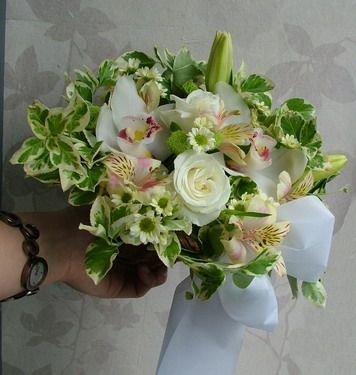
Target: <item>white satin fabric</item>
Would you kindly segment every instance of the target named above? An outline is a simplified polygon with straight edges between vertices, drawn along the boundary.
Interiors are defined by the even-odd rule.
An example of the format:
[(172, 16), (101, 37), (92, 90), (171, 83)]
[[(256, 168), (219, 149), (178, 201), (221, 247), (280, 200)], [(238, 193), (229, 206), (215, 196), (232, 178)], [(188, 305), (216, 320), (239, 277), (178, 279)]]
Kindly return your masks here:
[[(230, 275), (223, 286), (207, 301), (196, 300), (190, 301), (185, 300), (185, 292), (190, 290), (190, 278), (186, 279), (177, 287), (173, 301), (162, 347), (156, 375), (231, 375), (236, 374), (236, 364), (243, 340), (245, 326), (271, 331), (278, 323), (278, 309), (276, 295), (268, 276), (256, 277), (246, 289), (236, 288)], [(291, 224), (291, 229), (281, 248), (282, 252), (289, 274), (305, 281), (316, 281), (326, 269), (331, 244), (334, 221), (334, 217), (319, 199), (313, 196), (309, 196), (281, 205), (278, 210), (278, 220), (288, 220)]]

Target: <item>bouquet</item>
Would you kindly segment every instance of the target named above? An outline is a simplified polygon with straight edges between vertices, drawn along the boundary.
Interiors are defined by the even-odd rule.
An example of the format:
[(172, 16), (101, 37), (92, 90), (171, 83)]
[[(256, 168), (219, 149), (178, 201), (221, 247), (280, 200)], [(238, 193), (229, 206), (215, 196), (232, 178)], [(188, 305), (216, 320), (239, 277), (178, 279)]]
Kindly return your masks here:
[[(320, 200), (327, 184), (342, 168), (346, 162), (345, 155), (325, 154), (321, 149), (322, 141), (316, 125), (316, 116), (314, 106), (301, 98), (288, 99), (279, 106), (273, 106), (270, 91), (275, 87), (271, 79), (259, 74), (249, 74), (244, 63), (235, 72), (233, 62), (232, 41), (229, 33), (217, 32), (208, 61), (196, 61), (186, 47), (174, 54), (165, 48), (163, 55), (155, 47), (153, 57), (138, 51), (126, 52), (118, 58), (104, 60), (95, 72), (87, 68), (75, 71), (72, 80), (66, 75), (67, 83), (64, 108), (49, 108), (37, 100), (29, 106), (27, 119), (33, 134), (12, 157), (11, 163), (24, 165), (25, 174), (47, 184), (60, 184), (64, 192), (69, 191), (69, 203), (74, 206), (91, 205), (90, 224), (79, 226), (95, 236), (86, 253), (85, 264), (88, 275), (98, 284), (108, 273), (123, 244), (146, 245), (148, 249), (156, 252), (164, 264), (171, 267), (177, 262), (183, 262), (190, 269), (191, 289), (184, 292), (187, 299), (207, 300), (229, 283), (239, 293), (250, 288), (256, 278), (261, 279), (274, 273), (289, 280), (293, 297), (301, 290), (303, 295), (318, 305), (325, 306), (326, 294), (320, 278), (325, 269), (330, 244), (333, 220)], [(326, 249), (323, 255), (305, 255), (303, 251), (321, 245)], [(311, 245), (298, 241), (305, 236), (316, 239)], [(314, 230), (326, 224), (327, 233)]]

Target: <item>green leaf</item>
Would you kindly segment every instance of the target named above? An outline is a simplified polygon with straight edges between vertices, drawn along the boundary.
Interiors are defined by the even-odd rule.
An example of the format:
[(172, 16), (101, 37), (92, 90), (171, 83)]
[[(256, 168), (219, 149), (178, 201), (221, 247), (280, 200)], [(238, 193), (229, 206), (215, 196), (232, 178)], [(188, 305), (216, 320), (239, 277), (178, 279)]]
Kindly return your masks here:
[(78, 185), (78, 186), (81, 190), (94, 192), (96, 188), (101, 181), (106, 171), (103, 165), (96, 165), (91, 168), (92, 169), (87, 169), (87, 177), (81, 181)]
[(268, 77), (261, 75), (252, 74), (242, 81), (241, 86), (241, 91), (244, 92), (260, 93), (272, 90), (274, 88), (274, 84)]
[(92, 102), (93, 100), (93, 96), (94, 92), (92, 88), (85, 83), (79, 81), (75, 81), (74, 84), (75, 90), (78, 95), (84, 100), (88, 102)]
[(185, 91), (183, 89), (184, 84), (187, 82), (198, 83), (203, 76), (202, 67), (197, 62), (193, 60), (190, 51), (186, 48), (180, 49), (175, 57), (173, 65), (173, 83), (184, 95)]
[(232, 277), (233, 281), (236, 286), (243, 289), (247, 288), (250, 285), (254, 278), (254, 276), (248, 275), (242, 272), (237, 272), (232, 275)]
[(69, 195), (68, 202), (73, 206), (77, 206), (88, 205), (93, 203), (97, 195), (97, 191), (91, 192), (93, 191), (84, 191), (74, 186)]
[(83, 131), (88, 125), (90, 120), (90, 113), (89, 108), (87, 104), (79, 95), (75, 95), (71, 100), (70, 104), (66, 110), (66, 121), (67, 119), (66, 128), (66, 132), (70, 133), (79, 132)]
[(300, 143), (304, 146), (306, 146), (317, 140), (316, 138), (318, 137), (316, 127), (316, 120), (314, 119), (309, 120), (311, 121), (307, 121), (301, 130), (300, 139)]
[(108, 244), (105, 240), (101, 239), (96, 239), (89, 245), (86, 252), (85, 261), (85, 265), (86, 271), (89, 277), (93, 280), (97, 286), (104, 277), (105, 277), (112, 267), (113, 263), (115, 259), (118, 254), (118, 250), (117, 246), (112, 245)]
[(79, 83), (83, 83), (85, 85), (90, 89), (91, 93), (94, 93), (97, 88), (99, 84), (99, 83), (97, 79), (91, 70), (85, 66), (84, 67), (84, 71), (78, 69), (74, 70), (76, 79), (75, 84)]
[(130, 58), (134, 59), (138, 59), (140, 61), (139, 68), (141, 68), (146, 66), (149, 68), (151, 68), (156, 64), (156, 60), (153, 59), (144, 53), (139, 51), (131, 51), (127, 52), (120, 56), (126, 61), (129, 61)]
[(99, 85), (102, 86), (108, 87), (109, 86), (114, 86), (116, 82), (118, 75), (118, 68), (115, 64), (113, 60), (108, 60), (108, 59), (103, 61), (100, 65), (98, 69), (98, 77)]
[(229, 177), (231, 189), (231, 197), (236, 199), (239, 200), (242, 196), (244, 193), (253, 194), (257, 192), (257, 185), (253, 180), (248, 177), (236, 176), (231, 176)]
[(265, 250), (252, 261), (244, 266), (240, 267), (239, 270), (248, 275), (253, 276), (265, 275), (272, 270), (273, 266), (280, 256), (279, 252), (271, 250)]
[(84, 171), (82, 166), (79, 153), (75, 148), (70, 138), (65, 136), (60, 136), (58, 139), (58, 146), (60, 150), (60, 154), (51, 153), (50, 157), (53, 164), (59, 166), (63, 169), (69, 171), (77, 172), (79, 174), (84, 175)]
[(280, 125), (285, 135), (286, 134), (293, 135), (299, 142), (300, 140), (301, 131), (305, 123), (305, 121), (303, 117), (297, 112), (288, 112), (281, 115), (280, 120)]
[(221, 241), (222, 235), (225, 228), (220, 224), (209, 224), (209, 225), (201, 227), (199, 231), (198, 238), (201, 243), (204, 250), (204, 255), (208, 257), (219, 257), (224, 251), (224, 247)]
[(43, 183), (54, 184), (60, 183), (60, 179), (59, 172), (57, 169), (53, 171), (48, 173), (40, 174), (33, 177), (36, 178), (36, 179)]
[(297, 112), (307, 121), (311, 120), (315, 118), (315, 110), (314, 106), (310, 103), (306, 102), (304, 99), (300, 98), (293, 98), (284, 102), (281, 107), (282, 111), (290, 111)]
[(49, 109), (41, 103), (39, 101), (35, 101), (32, 105), (28, 106), (27, 111), (27, 119), (33, 133), (37, 138), (41, 139), (45, 139), (49, 134), (48, 130), (45, 126), (46, 119), (49, 113)]
[(167, 49), (166, 50), (165, 48), (164, 53), (166, 60), (167, 65), (173, 70), (173, 67), (176, 55), (175, 55), (172, 53)]
[(64, 130), (66, 125), (66, 120), (63, 113), (63, 110), (59, 109), (51, 109), (48, 116), (47, 117), (45, 123), (45, 125), (48, 131), (51, 136), (57, 136), (61, 134)]
[(210, 298), (215, 292), (218, 288), (225, 280), (225, 274), (223, 270), (218, 266), (214, 264), (200, 264), (196, 263), (192, 265), (193, 272), (195, 277), (196, 275), (201, 281), (197, 297), (201, 300), (206, 300)]
[(45, 149), (41, 155), (36, 159), (31, 160), (26, 163), (25, 162), (24, 169), (26, 173), (26, 174), (30, 176), (34, 176), (47, 173), (52, 172), (57, 169), (57, 166), (53, 165), (53, 164), (50, 159), (50, 155), (48, 151), (48, 150)]
[(225, 216), (229, 216), (233, 215), (243, 217), (258, 217), (258, 218), (271, 216), (271, 214), (256, 212), (241, 211), (239, 210), (225, 209), (227, 210), (223, 210), (220, 215), (223, 217)]
[(288, 275), (287, 274), (289, 284), (290, 286), (293, 298), (297, 298), (298, 296), (298, 281), (295, 277)]
[(109, 198), (104, 196), (98, 196), (95, 200), (92, 206), (90, 213), (90, 221), (91, 225), (95, 227), (99, 225), (100, 224), (107, 228), (110, 226), (111, 209), (110, 207), (111, 203)]
[(314, 282), (307, 282), (303, 281), (302, 286), (302, 292), (304, 297), (310, 301), (318, 306), (323, 307), (327, 306), (326, 305), (327, 294), (325, 289), (323, 285), (320, 281)]
[(168, 267), (172, 267), (174, 264), (178, 255), (180, 254), (181, 250), (181, 246), (178, 238), (176, 234), (172, 233), (169, 242), (168, 240), (168, 245), (164, 246), (160, 244), (161, 245), (155, 246), (155, 247), (159, 257), (164, 264)]
[(23, 164), (27, 162), (32, 161), (38, 158), (43, 153), (45, 149), (43, 140), (35, 137), (32, 137), (25, 140), (20, 148), (13, 155), (10, 160), (10, 163), (15, 164)]
[(80, 168), (78, 171), (68, 170), (67, 170), (60, 166), (59, 169), (59, 173), (61, 185), (61, 187), (64, 192), (70, 189), (72, 186), (80, 184), (81, 181), (85, 178), (84, 169)]
[(173, 231), (182, 231), (186, 233), (188, 235), (190, 235), (192, 231), (192, 224), (189, 220), (181, 219), (173, 219), (169, 217), (164, 217), (163, 220), (162, 225), (166, 227), (168, 230)]

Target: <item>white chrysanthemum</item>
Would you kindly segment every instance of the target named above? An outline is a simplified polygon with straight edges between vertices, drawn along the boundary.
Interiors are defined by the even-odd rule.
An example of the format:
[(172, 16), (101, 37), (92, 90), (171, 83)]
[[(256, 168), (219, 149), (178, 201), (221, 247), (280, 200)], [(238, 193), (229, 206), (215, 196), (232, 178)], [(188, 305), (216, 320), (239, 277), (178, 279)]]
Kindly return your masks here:
[(119, 72), (122, 74), (132, 74), (136, 72), (139, 67), (140, 63), (140, 60), (135, 58), (129, 58), (128, 61), (124, 60), (123, 58), (119, 57), (116, 61), (116, 63), (119, 68)]
[(164, 98), (168, 98), (168, 89), (163, 85), (159, 82), (156, 82), (157, 86), (161, 93), (161, 96)]
[(138, 69), (135, 74), (138, 79), (143, 78), (147, 80), (161, 81), (162, 79), (162, 77), (158, 70), (154, 66), (154, 68), (143, 67), (143, 68)]
[(216, 145), (215, 137), (213, 132), (206, 128), (192, 128), (191, 132), (188, 133), (188, 140), (194, 151), (201, 153), (214, 149)]
[(164, 195), (158, 197), (154, 197), (151, 204), (155, 209), (157, 213), (158, 214), (164, 216), (171, 216), (173, 212), (174, 207), (172, 203), (172, 200), (168, 193)]
[(300, 146), (300, 144), (297, 138), (296, 139), (294, 135), (286, 134), (288, 135), (283, 136), (281, 140), (281, 143), (287, 147), (292, 149), (301, 147)]
[(144, 244), (152, 243), (154, 244), (159, 242), (161, 238), (161, 234), (165, 229), (161, 224), (161, 219), (159, 216), (155, 216), (154, 210), (149, 210), (145, 215), (139, 214), (135, 214), (134, 217), (135, 222), (130, 226), (130, 235), (135, 238), (139, 238), (140, 242)]
[(202, 128), (213, 129), (214, 125), (216, 125), (216, 119), (212, 117), (205, 116), (203, 117), (197, 117), (194, 121), (194, 126), (198, 128)]

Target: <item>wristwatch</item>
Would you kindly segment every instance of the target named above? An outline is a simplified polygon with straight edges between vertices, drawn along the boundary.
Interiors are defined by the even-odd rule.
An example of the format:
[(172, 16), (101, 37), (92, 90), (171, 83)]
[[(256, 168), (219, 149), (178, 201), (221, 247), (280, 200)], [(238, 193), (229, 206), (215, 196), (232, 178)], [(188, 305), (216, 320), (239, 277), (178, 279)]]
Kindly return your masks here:
[(24, 290), (12, 296), (0, 301), (3, 302), (12, 299), (17, 299), (35, 294), (39, 291), (39, 287), (45, 279), (48, 272), (48, 265), (45, 259), (38, 256), (39, 248), (37, 241), (40, 234), (38, 229), (33, 224), (23, 224), (20, 218), (15, 214), (0, 210), (0, 220), (12, 227), (19, 229), (24, 237), (24, 240), (22, 244), (22, 249), (28, 259), (23, 269), (20, 280), (22, 286)]

